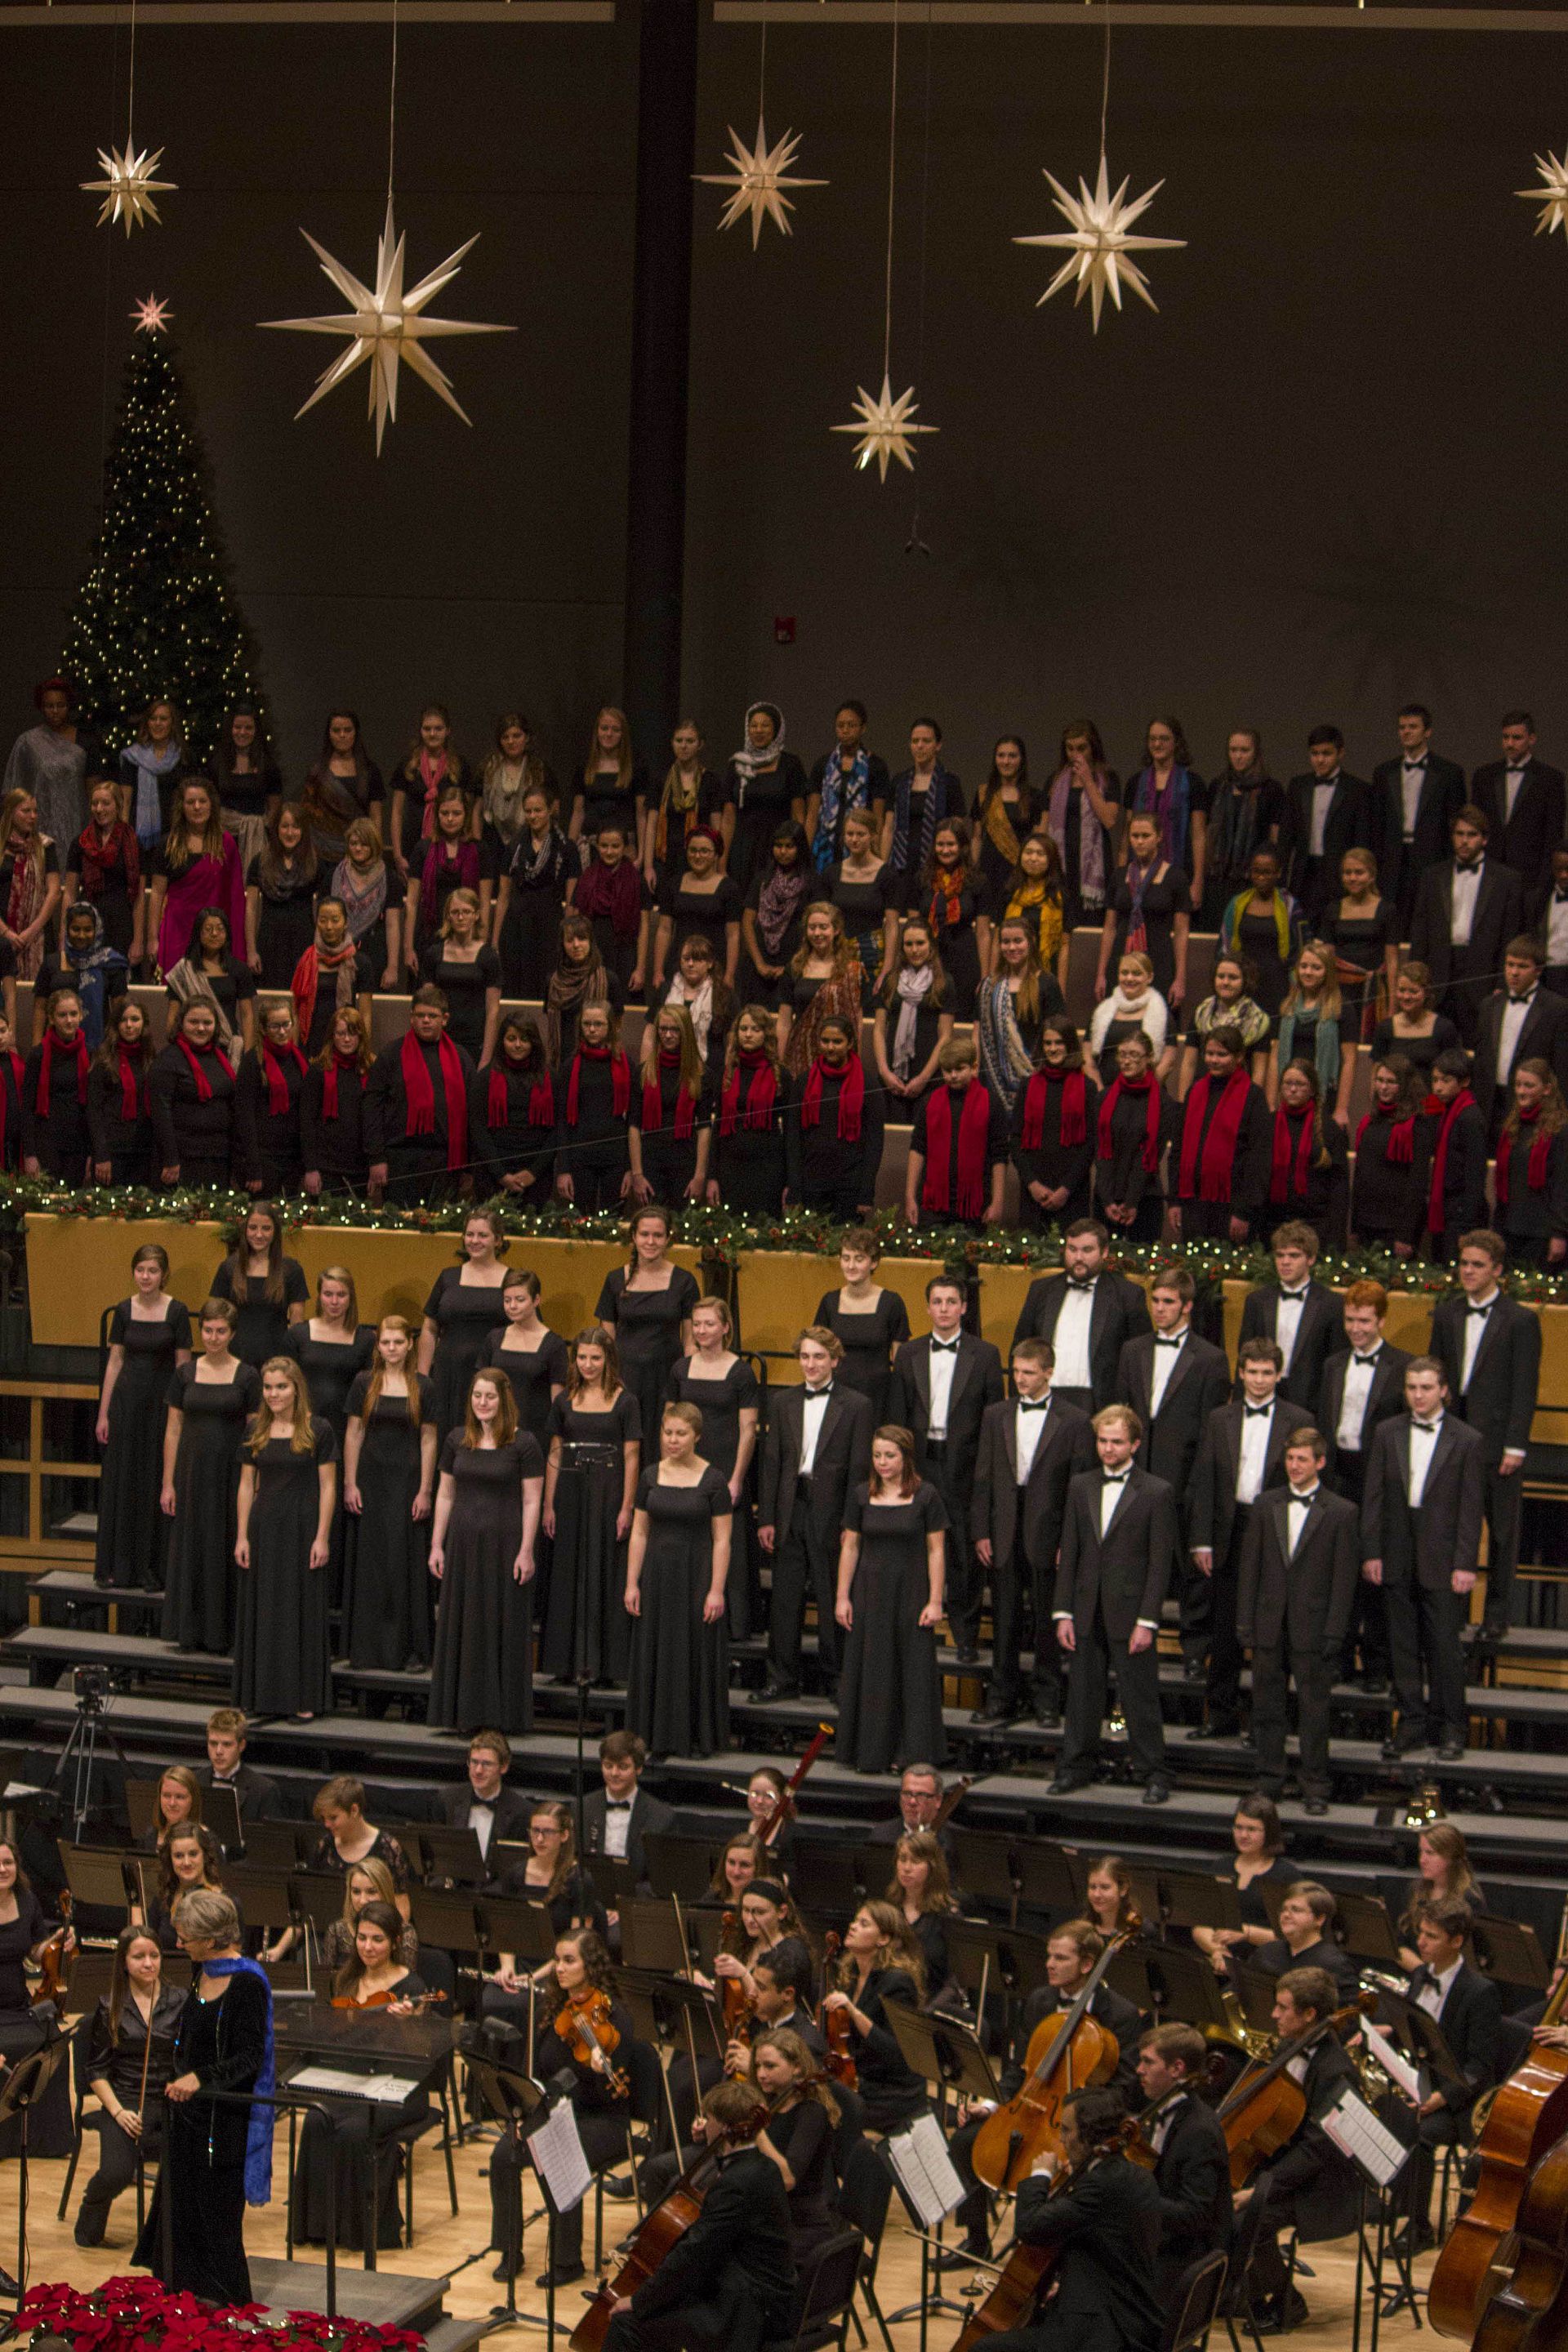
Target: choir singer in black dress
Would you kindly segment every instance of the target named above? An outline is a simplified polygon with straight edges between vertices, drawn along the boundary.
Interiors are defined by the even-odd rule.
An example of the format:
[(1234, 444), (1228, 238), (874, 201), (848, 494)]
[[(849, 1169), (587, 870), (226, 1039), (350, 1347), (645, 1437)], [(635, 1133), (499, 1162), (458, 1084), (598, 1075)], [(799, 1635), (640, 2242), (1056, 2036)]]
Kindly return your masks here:
[(837, 1570), (837, 1620), (846, 1637), (839, 1686), (836, 1755), (855, 1770), (883, 1772), (918, 1757), (942, 1762), (946, 1756), (935, 1633), (943, 1612), (944, 1541), (949, 1517), (936, 1487), (915, 1470), (913, 1435), (906, 1429), (884, 1423), (871, 1437), (869, 1481), (853, 1486), (846, 1503)]
[(655, 1755), (710, 1755), (729, 1746), (726, 1595), (733, 1512), (727, 1478), (701, 1452), (702, 1415), (696, 1406), (677, 1402), (664, 1406), (658, 1459), (641, 1474), (627, 1552), (625, 1604), (633, 1620), (626, 1726)]
[(463, 1425), (448, 1434), (442, 1450), (429, 1555), (430, 1570), (441, 1585), (432, 1672), (428, 1721), (466, 1730), (493, 1724), (510, 1733), (527, 1732), (532, 1721), (532, 1580), (543, 1491), (544, 1460), (535, 1439), (518, 1429), (514, 1394), (502, 1373), (481, 1369), (470, 1382)]

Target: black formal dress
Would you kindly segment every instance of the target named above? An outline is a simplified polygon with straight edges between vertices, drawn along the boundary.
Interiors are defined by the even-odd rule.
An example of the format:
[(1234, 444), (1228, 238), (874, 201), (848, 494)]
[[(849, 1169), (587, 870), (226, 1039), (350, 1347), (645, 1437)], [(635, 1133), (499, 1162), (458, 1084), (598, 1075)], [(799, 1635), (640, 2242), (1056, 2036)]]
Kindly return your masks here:
[[(374, 1360), (375, 1328), (363, 1323), (348, 1338), (320, 1340), (311, 1338), (309, 1320), (290, 1327), (282, 1351), (300, 1365), (312, 1411), (327, 1423), (336, 1439), (341, 1460), (346, 1430), (348, 1392), (360, 1373), (368, 1371)], [(340, 1479), (331, 1528), (331, 1591), (333, 1605), (339, 1605), (344, 1594), (345, 1516)]]
[(448, 1034), (477, 1066), (484, 1050), (489, 991), (501, 989), (500, 960), (494, 947), (482, 944), (475, 959), (454, 959), (446, 952), (446, 942), (434, 941), (425, 949), (420, 957), (421, 982), (438, 986), (448, 999)]
[(622, 1377), (637, 1407), (645, 1461), (657, 1462), (659, 1453), (659, 1434), (668, 1379), (682, 1353), (681, 1327), (702, 1294), (695, 1277), (684, 1267), (675, 1266), (665, 1289), (629, 1288), (630, 1269), (616, 1268), (605, 1277), (595, 1308), (596, 1318), (615, 1331)]
[[(30, 1952), (54, 1930), (33, 1889), (16, 1887), (17, 1916), (14, 1921), (0, 1925), (0, 2054), (12, 2065), (57, 2037), (58, 2027), (52, 2003), (34, 2010), (24, 1965)], [(28, 2120), (27, 2150), (33, 2158), (69, 2156), (73, 2143), (69, 2069), (61, 2065)], [(21, 2144), (21, 2119), (14, 2118), (0, 2126), (0, 2160), (18, 2154)]]
[(844, 1347), (844, 1354), (835, 1371), (835, 1381), (865, 1395), (870, 1401), (874, 1427), (887, 1419), (893, 1351), (910, 1338), (907, 1308), (900, 1293), (883, 1287), (874, 1307), (868, 1312), (843, 1308), (840, 1288), (823, 1293), (812, 1322), (833, 1331)]
[(501, 962), (503, 994), (542, 1003), (559, 956), (559, 928), (567, 882), (577, 877), (581, 864), (578, 845), (552, 824), (541, 845), (524, 831), (513, 845), (504, 876), (511, 886), (498, 945)]
[(1440, 1054), (1456, 1048), (1462, 1043), (1458, 1026), (1442, 1013), (1436, 1013), (1430, 1035), (1406, 1036), (1396, 1032), (1392, 1017), (1379, 1022), (1371, 1040), (1371, 1058), (1374, 1062), (1398, 1055), (1409, 1061), (1424, 1084), (1428, 1082), (1433, 1064)]
[(250, 1567), (239, 1572), (233, 1685), (235, 1703), (251, 1715), (321, 1714), (331, 1708), (330, 1569), (310, 1566), (320, 1515), (319, 1469), (340, 1460), (337, 1440), (325, 1420), (312, 1415), (310, 1450), (297, 1453), (289, 1440), (269, 1437), (258, 1454), (242, 1453), (241, 1462), (254, 1468), (255, 1488), (248, 1529)]
[(236, 1279), (226, 1260), (213, 1276), (211, 1296), (229, 1300), (239, 1318), (230, 1351), (242, 1361), (258, 1370), (270, 1357), (283, 1353), (290, 1307), (308, 1302), (309, 1290), (302, 1266), (295, 1260), (285, 1255), (280, 1263), (281, 1296), (276, 1302), (267, 1297), (268, 1276), (246, 1276)]
[(1416, 1249), (1426, 1229), (1434, 1123), (1423, 1117), (1396, 1118), (1374, 1108), (1358, 1126), (1350, 1199), (1349, 1229), (1353, 1241), (1365, 1248), (1391, 1250), (1399, 1243)]
[(464, 1426), (468, 1391), (474, 1373), (486, 1364), (489, 1337), (500, 1316), (502, 1283), (465, 1282), (461, 1266), (447, 1268), (439, 1275), (425, 1303), (424, 1315), (437, 1325), (438, 1335), (428, 1380), (434, 1414), (440, 1435)]
[[(733, 1102), (726, 1100), (723, 1081), (717, 1082), (719, 1107), (712, 1131), (709, 1174), (719, 1185), (721, 1199), (732, 1214), (775, 1218), (781, 1214), (786, 1176), (784, 1114), (787, 1082), (782, 1073), (770, 1069), (764, 1053), (737, 1057)], [(764, 1098), (754, 1111), (751, 1106), (752, 1088), (761, 1083)]]
[(516, 1402), (520, 1428), (533, 1436), (542, 1452), (549, 1444), (552, 1389), (564, 1389), (569, 1370), (569, 1353), (565, 1341), (555, 1332), (545, 1328), (540, 1346), (532, 1349), (507, 1345), (512, 1327), (502, 1324), (490, 1331), (485, 1342), (480, 1362), (506, 1373)]
[(421, 1485), (421, 1434), (428, 1416), (428, 1385), (421, 1382), (416, 1417), (411, 1416), (407, 1396), (381, 1395), (367, 1418), (365, 1407), (372, 1374), (366, 1370), (356, 1377), (346, 1398), (346, 1414), (364, 1423), (356, 1479), (363, 1506), (359, 1513), (344, 1511), (344, 1618), (350, 1664), (357, 1670), (395, 1670), (430, 1663), (433, 1595), (428, 1568), (431, 1519), (415, 1520), (412, 1510)]
[[(398, 2104), (329, 2095), (321, 2101), (334, 2119), (331, 2127), (321, 2115), (310, 2111), (303, 2119), (290, 2193), (293, 2234), (300, 2242), (326, 2244), (330, 2221), (335, 2221), (335, 2242), (340, 2249), (361, 2251), (364, 2242), (364, 2222), (371, 2189), (371, 2125), (374, 2125), (375, 2242), (378, 2248), (396, 2248), (403, 2234), (396, 2184), (405, 2157), (393, 2134), (429, 2115), (429, 2098), (422, 2084)], [(394, 1990), (395, 1998), (416, 2000), (427, 1990), (419, 1974), (409, 1969)]]
[(110, 1403), (108, 1441), (103, 1453), (95, 1549), (95, 1578), (100, 1583), (162, 1588), (167, 1525), (160, 1508), (163, 1454), (168, 1396), (177, 1352), (193, 1349), (190, 1317), (183, 1303), (171, 1297), (159, 1321), (136, 1318), (130, 1299), (117, 1304), (110, 1321), (110, 1344), (124, 1349), (123, 1362)]
[[(201, 2094), (168, 2110), (167, 2144), (147, 2221), (133, 2258), (173, 2292), (189, 2292), (219, 2306), (248, 2304), (252, 2296), (243, 2234), (249, 2107), (215, 2102)], [(229, 1976), (223, 1995), (209, 2002), (195, 1986), (186, 2000), (176, 2032), (174, 2074), (195, 2073), (205, 2093), (248, 2093), (256, 2088), (263, 2063), (272, 1994), (259, 1973), (243, 1968)], [(170, 2264), (164, 2271), (163, 2209), (166, 2199), (171, 2209)]]
[(555, 1146), (554, 1092), (531, 1066), (518, 1067), (500, 1055), (476, 1071), (469, 1090), (469, 1150), (475, 1165), (476, 1192), (500, 1194), (504, 1177), (529, 1174), (533, 1181), (510, 1197), (531, 1208), (549, 1201), (553, 1175)]
[(335, 1085), (329, 1098), (327, 1083), (329, 1072), (314, 1064), (309, 1068), (300, 1099), (300, 1157), (307, 1175), (320, 1175), (323, 1190), (330, 1193), (363, 1192), (368, 1180), (369, 1155), (364, 1138), (365, 1077), (355, 1061), (335, 1057)]
[(513, 1568), (522, 1541), (523, 1481), (543, 1478), (544, 1458), (534, 1439), (521, 1432), (508, 1444), (492, 1448), (466, 1446), (458, 1431), (451, 1432), (441, 1448), (440, 1474), (453, 1478), (456, 1492), (446, 1532), (428, 1714), (429, 1723), (468, 1732), (490, 1725), (513, 1734), (529, 1731), (532, 1721), (532, 1585), (517, 1580)]
[(561, 1443), (561, 1461), (554, 1498), (555, 1525), (541, 1662), (545, 1675), (574, 1680), (581, 1672), (618, 1685), (626, 1682), (630, 1647), (630, 1621), (625, 1609), (626, 1542), (616, 1534), (624, 1489), (625, 1445), (642, 1440), (642, 1421), (635, 1396), (623, 1386), (606, 1412), (582, 1412), (563, 1394), (551, 1406), (550, 1438)]
[[(117, 1187), (148, 1185), (153, 1179), (153, 1131), (148, 1103), (146, 1076), (131, 1066), (134, 1109), (132, 1117), (126, 1118), (126, 1090), (121, 1069), (105, 1068), (96, 1058), (89, 1074), (87, 1113), (91, 1162), (108, 1162), (110, 1184)], [(19, 1131), (19, 1105), (7, 1099), (7, 1128), (13, 1134)], [(8, 1066), (4, 1072), (9, 1097), (14, 1082)]]
[[(681, 1358), (669, 1375), (666, 1391), (667, 1401), (689, 1402), (703, 1414), (699, 1452), (731, 1482), (740, 1449), (740, 1412), (762, 1410), (762, 1391), (749, 1362), (738, 1356), (720, 1381), (699, 1375), (696, 1356)], [(731, 1638), (742, 1641), (762, 1622), (763, 1606), (753, 1513), (756, 1467), (760, 1448), (754, 1445), (752, 1470), (739, 1503), (734, 1506), (726, 1618)]]
[(854, 1486), (845, 1506), (844, 1528), (860, 1535), (860, 1550), (850, 1591), (854, 1622), (844, 1639), (835, 1753), (840, 1762), (862, 1772), (882, 1772), (919, 1759), (941, 1764), (946, 1756), (935, 1626), (922, 1627), (918, 1621), (930, 1595), (927, 1537), (949, 1530), (949, 1515), (933, 1484), (922, 1478), (910, 1497), (873, 1503), (867, 1484)]
[(239, 1448), (247, 1423), (262, 1403), (260, 1376), (249, 1363), (237, 1362), (229, 1380), (216, 1382), (197, 1378), (195, 1363), (176, 1370), (166, 1395), (167, 1407), (184, 1415), (174, 1466), (175, 1508), (167, 1547), (162, 1636), (184, 1648), (228, 1654), (234, 1642), (236, 1568), (234, 1560)]
[(251, 859), (246, 877), (246, 887), (258, 891), (257, 945), (262, 966), (258, 978), (261, 989), (287, 991), (300, 958), (312, 943), (315, 928), (315, 904), (324, 880), (314, 868), (308, 876), (298, 866), (258, 857)]
[(644, 1739), (651, 1756), (710, 1755), (729, 1747), (728, 1642), (725, 1621), (705, 1623), (702, 1611), (711, 1584), (712, 1522), (731, 1513), (727, 1477), (711, 1461), (694, 1487), (663, 1483), (653, 1466), (641, 1472), (637, 1508), (647, 1516), (648, 1528), (640, 1584), (640, 1614), (632, 1619), (626, 1727)]

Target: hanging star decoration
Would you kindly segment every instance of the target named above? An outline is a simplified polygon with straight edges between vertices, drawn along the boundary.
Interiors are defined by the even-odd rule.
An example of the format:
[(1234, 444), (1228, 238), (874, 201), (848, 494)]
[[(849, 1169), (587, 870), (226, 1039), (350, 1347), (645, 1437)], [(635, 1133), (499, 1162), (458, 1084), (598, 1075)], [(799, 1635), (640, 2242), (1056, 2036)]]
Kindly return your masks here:
[(150, 294), (128, 313), (139, 331), (153, 334), (166, 332), (168, 322), (174, 314), (171, 304), (164, 299)]
[(1534, 158), (1543, 185), (1514, 193), (1523, 199), (1537, 204), (1542, 208), (1535, 227), (1538, 234), (1563, 227), (1568, 236), (1568, 148), (1562, 160), (1550, 152)]
[(371, 369), (367, 415), (374, 419), (376, 452), (379, 457), (387, 419), (395, 421), (399, 363), (408, 365), (466, 425), (471, 422), (455, 396), (450, 381), (423, 345), (426, 338), (516, 331), (512, 326), (451, 320), (425, 315), (425, 306), (451, 282), (478, 237), (472, 237), (413, 289), (405, 292), (405, 239), (395, 232), (393, 201), (389, 194), (384, 226), (378, 245), (374, 287), (369, 289), (303, 231), (325, 274), (352, 307), (345, 314), (260, 322), (265, 327), (347, 337), (349, 346), (321, 374), (313, 392), (296, 414), (295, 421), (368, 360)]
[(1087, 289), (1090, 297), (1093, 331), (1098, 331), (1104, 296), (1108, 293), (1120, 311), (1123, 283), (1153, 310), (1157, 309), (1142, 269), (1128, 257), (1132, 251), (1184, 247), (1187, 240), (1129, 234), (1163, 184), (1162, 180), (1136, 200), (1127, 203), (1128, 178), (1110, 194), (1105, 154), (1101, 152), (1097, 184), (1092, 194), (1080, 175), (1078, 197), (1071, 195), (1048, 171), (1044, 173), (1055, 193), (1056, 207), (1070, 226), (1068, 231), (1014, 238), (1021, 245), (1067, 248), (1069, 257), (1040, 297), (1037, 308), (1068, 284), (1076, 280), (1075, 308)]
[(875, 457), (881, 480), (885, 483), (889, 458), (896, 458), (908, 469), (913, 471), (912, 436), (937, 433), (940, 427), (911, 422), (918, 405), (912, 385), (895, 400), (891, 393), (889, 373), (885, 370), (880, 394), (875, 400), (863, 387), (858, 387), (856, 421), (829, 428), (835, 432), (859, 436), (854, 454), (858, 467), (864, 470)]
[(122, 219), (127, 235), (145, 219), (157, 224), (161, 218), (152, 195), (174, 190), (177, 184), (158, 181), (153, 175), (159, 165), (163, 149), (137, 151), (129, 137), (124, 150), (98, 150), (99, 163), (105, 176), (100, 180), (79, 184), (84, 191), (101, 194), (105, 199), (97, 220), (99, 226)]
[(719, 226), (722, 231), (736, 224), (750, 212), (754, 252), (757, 248), (764, 217), (772, 218), (784, 236), (792, 233), (788, 215), (795, 206), (785, 189), (827, 185), (825, 180), (789, 175), (803, 136), (787, 131), (773, 148), (769, 149), (763, 119), (760, 112), (755, 147), (748, 151), (732, 126), (728, 127), (731, 149), (726, 158), (732, 170), (723, 174), (693, 174), (697, 181), (734, 190), (725, 205)]

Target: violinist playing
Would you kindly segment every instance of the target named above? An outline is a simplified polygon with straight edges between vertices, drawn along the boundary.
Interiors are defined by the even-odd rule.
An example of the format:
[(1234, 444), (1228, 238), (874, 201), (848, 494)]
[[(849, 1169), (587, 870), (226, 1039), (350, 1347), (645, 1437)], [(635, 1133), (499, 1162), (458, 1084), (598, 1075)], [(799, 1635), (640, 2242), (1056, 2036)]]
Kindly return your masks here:
[(157, 1937), (143, 1927), (130, 1927), (121, 1933), (115, 1950), (110, 1991), (99, 2000), (89, 2025), (81, 2073), (99, 2105), (100, 2167), (88, 2182), (75, 2224), (76, 2243), (87, 2247), (101, 2245), (112, 2201), (133, 2180), (141, 2155), (157, 2156), (161, 2141), (163, 2110), (162, 2093), (173, 2072), (174, 2033), (185, 1996), (162, 1980), (163, 1955)]
[[(329, 2221), (329, 2164), (334, 2168), (336, 2242), (341, 2248), (362, 2249), (370, 2179), (372, 2118), (375, 2123), (376, 2244), (381, 2248), (396, 2247), (402, 2240), (397, 2186), (404, 2152), (394, 2136), (402, 2125), (428, 2113), (428, 2097), (421, 2087), (398, 2107), (352, 2097), (318, 2096), (337, 2119), (333, 2129), (313, 2110), (305, 2115), (291, 2189), (292, 2231), (298, 2242), (325, 2243)], [(361, 1906), (356, 1918), (353, 1952), (332, 1979), (332, 2007), (356, 2011), (376, 2010), (395, 2018), (410, 2016), (415, 2000), (426, 1992), (422, 1979), (397, 1957), (405, 1922), (395, 1905), (375, 1900)]]
[[(54, 1928), (23, 1869), (15, 1844), (0, 1838), (0, 2066), (10, 2067), (58, 2036), (57, 2008), (48, 2001), (36, 2003), (26, 1973), (26, 1962), (61, 1964), (75, 1949), (74, 1930)], [(28, 2118), (27, 2148), (30, 2157), (69, 2157), (73, 2145), (69, 2067), (59, 2067)], [(22, 2118), (16, 2115), (0, 2127), (0, 2158), (16, 2155), (21, 2146)]]
[[(755, 1966), (785, 1941), (805, 1943), (805, 1931), (782, 1879), (758, 1874), (745, 1883), (736, 1904), (725, 1906), (712, 1978), (694, 1969), (694, 1981), (721, 1992), (724, 2040), (749, 2043), (752, 2022), (757, 2012)], [(749, 2048), (738, 2064), (727, 2062), (722, 2067), (709, 2054), (700, 2055), (694, 2084), (689, 2053), (677, 2050), (669, 2067), (669, 2103), (680, 2141), (689, 2141), (700, 2096), (725, 2074), (745, 2073)]]
[(872, 2130), (891, 2131), (912, 2120), (927, 2105), (927, 2084), (908, 2065), (887, 2015), (888, 2003), (900, 2003), (918, 2010), (925, 1990), (924, 1959), (901, 1911), (885, 1901), (868, 1901), (857, 1911), (845, 1934), (843, 1950), (823, 2004), (824, 2030), (835, 2012), (847, 2017), (865, 2122)]
[(751, 2079), (767, 2102), (770, 2115), (754, 2145), (777, 2167), (788, 2198), (792, 2250), (798, 2263), (811, 2247), (844, 2226), (829, 2203), (834, 2191), (833, 2136), (842, 2116), (838, 2095), (822, 2078), (819, 2063), (800, 2035), (787, 2028), (770, 2028), (758, 2034), (751, 2053)]
[(1249, 2299), (1255, 2322), (1289, 2329), (1307, 2315), (1305, 2300), (1289, 2281), (1277, 2241), (1279, 2232), (1296, 2225), (1304, 2240), (1343, 2236), (1356, 2226), (1359, 2200), (1355, 2170), (1321, 2129), (1320, 2118), (1345, 2090), (1360, 2091), (1353, 2063), (1335, 2033), (1326, 2026), (1339, 2000), (1333, 1980), (1323, 1969), (1289, 1969), (1279, 1979), (1272, 2013), (1275, 2029), (1283, 2043), (1324, 2030), (1289, 2060), (1286, 2070), (1302, 2089), (1307, 2107), (1300, 2126), (1285, 2145), (1262, 2162), (1235, 2199), (1237, 2218), (1231, 2276), (1240, 2293)]
[(1123, 2155), (1121, 2143), (1127, 2113), (1120, 2092), (1107, 2086), (1073, 2091), (1062, 2105), (1061, 2135), (1068, 2177), (1057, 2186), (1058, 2162), (1047, 2154), (1020, 2185), (1016, 2206), (1016, 2235), (1020, 2245), (1055, 2253), (1032, 2324), (985, 2338), (986, 2352), (1154, 2352), (1165, 2323), (1156, 2287), (1155, 2261), (1160, 2234), (1160, 2196), (1154, 2179)]
[[(610, 1990), (610, 1962), (606, 1947), (597, 1931), (581, 1927), (557, 1937), (552, 1970), (558, 1999), (552, 2020), (537, 2025), (531, 2072), (536, 2080), (571, 2100), (587, 2163), (597, 2173), (626, 2154), (630, 2087), (626, 2060), (634, 2036), (630, 2014)], [(516, 2235), (519, 2208), (516, 2164), (529, 2161), (525, 2141), (515, 2153), (510, 2139), (501, 2139), (490, 2152), (492, 2243), (501, 2253), (495, 2275), (503, 2280), (515, 2270), (519, 2257)], [(554, 2269), (540, 2274), (537, 2285), (566, 2286), (583, 2278), (583, 2208), (580, 2204), (556, 2221)]]
[(1160, 2197), (1161, 2235), (1155, 2264), (1161, 2299), (1168, 2305), (1182, 2273), (1205, 2254), (1227, 2245), (1232, 2227), (1233, 2203), (1226, 2136), (1214, 2110), (1197, 2093), (1205, 2073), (1208, 2047), (1201, 2032), (1188, 2025), (1170, 2022), (1142, 2035), (1135, 2065), (1145, 2106), (1138, 2118), (1142, 2139), (1154, 2155), (1153, 2179)]

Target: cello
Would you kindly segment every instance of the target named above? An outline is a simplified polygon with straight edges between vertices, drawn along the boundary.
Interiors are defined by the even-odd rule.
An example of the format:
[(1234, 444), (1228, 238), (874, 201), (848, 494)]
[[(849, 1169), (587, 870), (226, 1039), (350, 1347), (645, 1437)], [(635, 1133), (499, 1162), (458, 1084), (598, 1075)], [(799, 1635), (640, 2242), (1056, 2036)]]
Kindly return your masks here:
[[(969, 2315), (950, 2352), (973, 2352), (988, 2338), (1026, 2327), (1048, 2276), (1062, 2250), (1060, 2244), (1035, 2246), (1016, 2239), (989, 2292)], [(1097, 2143), (1070, 2166), (1064, 2166), (1050, 2186), (1050, 2200), (1066, 2192), (1099, 2159), (1116, 2151), (1132, 2153), (1140, 2125), (1139, 2119), (1127, 2118), (1118, 2127), (1114, 2137)]]
[(1488, 2274), (1487, 2292), (1479, 2303), (1474, 2344), (1477, 2352), (1558, 2352), (1568, 2327), (1568, 2141), (1561, 2138), (1546, 2148), (1531, 2168), (1520, 2197), (1511, 2233)]
[(1280, 2043), (1270, 2057), (1250, 2062), (1216, 2112), (1226, 2136), (1233, 2190), (1242, 2190), (1259, 2165), (1284, 2147), (1300, 2126), (1307, 2113), (1304, 2089), (1287, 2070), (1296, 2057), (1306, 2054), (1329, 2033), (1340, 2034), (1376, 2007), (1377, 1995), (1364, 1991), (1352, 2003)]
[(976, 2177), (993, 2189), (1015, 2190), (1042, 2153), (1063, 2156), (1059, 2120), (1062, 2103), (1071, 2091), (1108, 2081), (1121, 2056), (1117, 2038), (1090, 2015), (1090, 2005), (1115, 1954), (1141, 1934), (1142, 1922), (1132, 1911), (1122, 1929), (1109, 1940), (1068, 2011), (1047, 2015), (1034, 2030), (1026, 2053), (1026, 2079), (1020, 2090), (985, 2119), (974, 2141), (971, 2160)]
[(700, 2217), (708, 2189), (716, 2177), (717, 2158), (722, 2151), (756, 2137), (765, 2125), (771, 2109), (760, 2102), (745, 2127), (729, 2127), (711, 2136), (689, 2168), (644, 2219), (619, 2269), (601, 2285), (569, 2339), (570, 2352), (600, 2352), (617, 2301), (632, 2294), (656, 2273), (663, 2260)]

